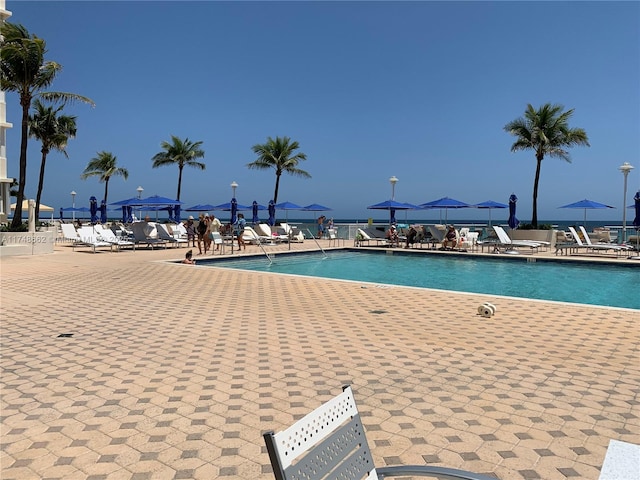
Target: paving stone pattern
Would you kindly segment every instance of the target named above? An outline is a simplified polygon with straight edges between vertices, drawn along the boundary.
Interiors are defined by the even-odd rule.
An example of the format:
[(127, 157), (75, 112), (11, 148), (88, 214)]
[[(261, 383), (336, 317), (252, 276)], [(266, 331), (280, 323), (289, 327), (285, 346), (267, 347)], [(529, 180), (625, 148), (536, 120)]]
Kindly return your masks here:
[[(52, 256), (3, 258), (1, 282), (1, 433), (0, 476), (3, 480), (54, 479), (273, 479), (261, 433), (269, 429), (280, 430), (341, 391), (341, 385), (352, 384), (377, 465), (430, 464), (463, 468), (505, 479), (597, 479), (610, 438), (640, 444), (640, 311), (454, 293), (171, 264), (160, 260), (183, 258), (184, 249), (91, 254), (59, 245)], [(499, 312), (489, 319), (478, 316), (476, 307), (486, 300), (495, 304)], [(292, 248), (315, 248), (311, 241)]]

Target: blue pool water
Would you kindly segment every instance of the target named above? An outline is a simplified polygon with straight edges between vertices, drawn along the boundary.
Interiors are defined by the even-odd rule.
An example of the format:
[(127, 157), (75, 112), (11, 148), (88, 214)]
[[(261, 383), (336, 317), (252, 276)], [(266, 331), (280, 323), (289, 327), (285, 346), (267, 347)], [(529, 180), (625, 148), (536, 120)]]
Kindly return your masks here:
[(521, 259), (513, 260), (485, 259), (440, 255), (418, 255), (373, 253), (342, 251), (328, 253), (326, 257), (319, 253), (284, 255), (276, 255), (272, 264), (264, 257), (218, 260), (211, 262), (199, 261), (199, 265), (208, 264), (213, 266), (249, 270), (399, 285), (547, 300), (640, 309), (640, 265), (623, 266), (547, 261), (528, 262)]

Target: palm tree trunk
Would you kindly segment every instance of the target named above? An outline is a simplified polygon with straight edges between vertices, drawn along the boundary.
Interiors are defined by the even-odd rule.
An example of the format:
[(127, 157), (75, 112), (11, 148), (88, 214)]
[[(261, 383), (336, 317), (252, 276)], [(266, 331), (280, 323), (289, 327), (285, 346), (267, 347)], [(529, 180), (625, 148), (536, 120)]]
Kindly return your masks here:
[(274, 195), (274, 199), (273, 197), (274, 203), (277, 203), (277, 200), (279, 189), (280, 174), (276, 173), (276, 181)]
[(39, 220), (39, 210), (41, 199), (41, 195), (43, 188), (45, 168), (47, 155), (47, 150), (44, 148), (42, 148), (42, 155), (38, 186), (36, 198), (35, 213), (35, 218), (36, 224)]
[(177, 192), (177, 196), (176, 200), (178, 201), (180, 200), (181, 190), (181, 185), (183, 169), (183, 165), (179, 165), (179, 175)]
[(26, 181), (27, 157), (28, 129), (28, 115), (31, 102), (31, 95), (26, 94), (20, 97), (20, 101), (22, 108), (21, 135), (21, 141), (19, 165), (19, 178), (17, 199), (16, 203), (16, 207), (11, 225), (11, 229), (14, 230), (18, 229), (22, 224), (22, 205), (24, 198), (24, 193)]
[(537, 156), (537, 163), (535, 177), (534, 182), (533, 195), (532, 218), (531, 224), (534, 229), (537, 229), (538, 225), (537, 212), (537, 207), (538, 187), (540, 175), (541, 168), (541, 164), (543, 157)]
[(104, 198), (105, 206), (107, 202), (108, 190), (108, 185), (110, 177), (107, 177), (105, 180), (105, 185)]

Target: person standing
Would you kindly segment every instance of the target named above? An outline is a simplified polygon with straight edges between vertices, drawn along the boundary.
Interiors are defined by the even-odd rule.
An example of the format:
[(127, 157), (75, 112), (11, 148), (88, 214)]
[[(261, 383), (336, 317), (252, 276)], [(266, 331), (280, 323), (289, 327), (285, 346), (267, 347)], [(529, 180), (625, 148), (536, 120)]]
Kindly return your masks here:
[(242, 213), (238, 213), (237, 218), (236, 227), (237, 225), (237, 233), (236, 231), (237, 237), (238, 247), (239, 251), (242, 247), (246, 251), (246, 245), (243, 236), (246, 224), (246, 221)]
[(206, 246), (205, 237), (207, 232), (208, 226), (207, 222), (205, 220), (204, 214), (199, 214), (199, 220), (198, 224), (196, 228), (197, 236), (197, 243), (200, 256), (202, 253), (202, 243), (205, 242), (205, 255), (207, 250)]
[(324, 221), (326, 217), (323, 215), (319, 217), (317, 221), (318, 225), (318, 239), (321, 239), (324, 233)]
[(184, 223), (185, 228), (186, 230), (187, 238), (187, 242), (188, 246), (190, 241), (192, 247), (196, 247), (195, 242), (196, 234), (194, 220), (193, 216), (189, 216), (188, 220)]

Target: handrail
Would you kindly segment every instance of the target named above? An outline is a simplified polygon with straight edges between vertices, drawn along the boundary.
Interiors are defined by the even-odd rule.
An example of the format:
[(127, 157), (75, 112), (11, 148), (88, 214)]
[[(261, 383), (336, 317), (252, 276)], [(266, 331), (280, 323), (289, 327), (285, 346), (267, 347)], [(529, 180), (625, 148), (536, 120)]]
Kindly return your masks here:
[(314, 236), (312, 232), (307, 227), (307, 230), (314, 241), (322, 252), (325, 258), (328, 257), (327, 253), (325, 251)]
[(263, 252), (269, 261), (270, 264), (273, 264), (273, 260), (270, 254), (265, 250), (259, 237), (254, 236), (255, 232), (251, 231), (247, 232), (250, 233), (252, 238), (257, 241), (257, 244)]

